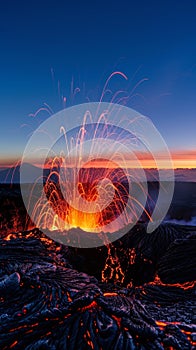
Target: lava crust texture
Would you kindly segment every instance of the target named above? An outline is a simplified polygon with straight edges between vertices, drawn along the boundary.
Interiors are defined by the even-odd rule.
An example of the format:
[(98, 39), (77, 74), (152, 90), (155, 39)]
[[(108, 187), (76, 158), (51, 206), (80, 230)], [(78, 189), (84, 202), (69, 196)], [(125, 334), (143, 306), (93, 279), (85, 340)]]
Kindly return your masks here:
[[(194, 279), (196, 262), (195, 257), (196, 237), (195, 228), (164, 224), (151, 235), (146, 234), (145, 225), (139, 224), (121, 240), (109, 246), (92, 250), (83, 250), (65, 247), (49, 239), (37, 229), (19, 233), (5, 234), (0, 241), (0, 349), (27, 349), (61, 349), (96, 349), (148, 350), (159, 349), (194, 349), (196, 345), (196, 321), (195, 316), (196, 304)], [(98, 256), (96, 278), (89, 276), (87, 267), (92, 274), (93, 258), (95, 252)]]

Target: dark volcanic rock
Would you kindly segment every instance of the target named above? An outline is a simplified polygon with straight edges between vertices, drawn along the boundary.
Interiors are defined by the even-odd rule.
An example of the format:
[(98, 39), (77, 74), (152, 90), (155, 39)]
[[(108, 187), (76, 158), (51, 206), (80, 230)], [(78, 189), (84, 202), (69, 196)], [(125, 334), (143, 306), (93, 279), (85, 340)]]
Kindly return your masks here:
[[(72, 263), (77, 270), (92, 274), (100, 280), (102, 278), (104, 281), (114, 283), (120, 283), (126, 286), (131, 283), (135, 285), (140, 285), (147, 282), (153, 281), (156, 275), (159, 272), (158, 267), (162, 258), (164, 260), (165, 254), (172, 254), (172, 245), (175, 241), (180, 239), (182, 240), (187, 238), (190, 234), (194, 234), (195, 230), (194, 226), (182, 226), (174, 224), (170, 224), (166, 223), (159, 226), (153, 233), (149, 234), (146, 233), (146, 224), (138, 224), (122, 238), (106, 247), (105, 246), (91, 249), (81, 249), (69, 248), (73, 255), (70, 258)], [(192, 269), (189, 274), (186, 274), (182, 271), (184, 282), (192, 281), (195, 277), (194, 269)], [(179, 274), (176, 277), (176, 282), (181, 282), (182, 280)], [(192, 256), (195, 256), (194, 252), (194, 248), (192, 248)], [(173, 269), (175, 270), (176, 265), (174, 261)], [(184, 248), (184, 254), (186, 254), (186, 245)], [(191, 259), (190, 253), (187, 249), (187, 253)], [(171, 279), (169, 283), (174, 283)]]
[(16, 272), (8, 276), (5, 275), (1, 282), (0, 283), (0, 295), (5, 296), (5, 295), (9, 295), (14, 293), (19, 289), (20, 285), (20, 277), (19, 273), (16, 273)]
[(188, 281), (192, 281), (195, 275), (196, 280), (196, 233), (194, 233), (183, 239), (178, 239), (173, 242), (170, 246), (167, 251), (161, 259), (158, 265), (158, 273), (161, 279), (165, 283), (183, 283)]
[[(155, 281), (139, 287), (124, 288), (116, 283), (117, 279), (116, 267), (120, 277), (120, 263), (122, 262), (123, 269), (122, 274), (129, 271), (129, 265), (134, 265), (135, 254), (139, 254), (138, 261), (145, 259), (152, 262), (153, 268), (156, 272), (156, 263), (159, 259), (158, 254), (147, 248), (152, 246), (161, 251), (160, 256), (161, 261), (175, 243), (177, 235), (177, 228), (167, 226), (167, 235), (165, 236), (159, 231), (155, 232), (154, 236), (145, 236), (145, 226), (140, 225), (131, 234), (109, 247), (107, 256), (105, 246), (106, 262), (114, 265), (108, 267), (109, 271), (113, 271), (113, 278), (108, 279), (113, 283), (100, 283), (95, 277), (91, 277), (86, 273), (76, 271), (73, 267), (77, 261), (77, 255), (84, 266), (88, 267), (87, 262), (93, 259), (93, 254), (85, 256), (83, 252), (64, 247), (47, 238), (38, 230), (4, 236), (0, 243), (0, 349), (55, 349), (80, 349), (123, 349), (150, 349), (194, 349), (194, 335), (196, 331), (194, 324), (195, 292), (195, 284), (186, 289), (181, 286), (169, 286), (157, 285)], [(186, 240), (189, 231), (181, 229), (179, 233), (181, 240)], [(135, 268), (135, 272), (143, 273), (146, 269), (136, 270), (139, 266), (139, 261)], [(129, 264), (126, 258), (127, 248), (132, 251), (128, 254)], [(161, 244), (161, 240), (165, 240), (166, 243)], [(189, 234), (187, 241), (192, 239)], [(164, 231), (164, 227), (158, 229)], [(131, 246), (126, 246), (127, 242)]]

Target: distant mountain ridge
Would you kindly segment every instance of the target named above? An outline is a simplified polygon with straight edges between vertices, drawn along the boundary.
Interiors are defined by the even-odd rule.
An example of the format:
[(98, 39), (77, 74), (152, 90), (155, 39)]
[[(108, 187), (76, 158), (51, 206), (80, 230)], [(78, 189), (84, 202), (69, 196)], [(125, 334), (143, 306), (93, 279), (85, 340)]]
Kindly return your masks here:
[[(1, 170), (0, 171), (0, 183), (3, 184), (9, 184), (14, 183), (12, 184), (20, 183), (20, 165), (18, 165), (18, 166)], [(196, 182), (196, 168), (192, 168), (194, 169), (175, 169), (175, 181), (178, 182)], [(37, 167), (33, 165), (22, 165), (27, 167), (28, 173), (28, 182), (33, 182), (38, 179), (38, 178), (40, 174), (40, 168)], [(153, 181), (157, 181), (158, 179), (158, 174), (157, 169), (144, 169), (146, 174), (147, 180), (151, 182)], [(50, 169), (44, 169), (43, 174), (43, 175), (47, 177), (50, 171)], [(159, 170), (162, 172), (167, 172), (167, 170)], [(42, 183), (42, 179), (39, 179), (38, 182)], [(168, 176), (167, 181), (171, 180)]]

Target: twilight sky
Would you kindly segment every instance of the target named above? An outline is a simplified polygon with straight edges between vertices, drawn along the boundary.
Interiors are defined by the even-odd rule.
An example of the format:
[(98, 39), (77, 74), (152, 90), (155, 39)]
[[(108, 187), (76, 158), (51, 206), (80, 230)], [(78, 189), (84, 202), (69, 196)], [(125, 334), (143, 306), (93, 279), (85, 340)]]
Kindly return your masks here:
[[(45, 120), (49, 115), (44, 111), (34, 117), (30, 116), (46, 103), (56, 112), (63, 108), (62, 96), (67, 98), (67, 106), (76, 103), (99, 100), (105, 81), (113, 71), (122, 71), (128, 76), (128, 82), (119, 76), (114, 76), (109, 85), (113, 91), (122, 89), (130, 92), (142, 78), (148, 78), (135, 89), (136, 94), (128, 102), (128, 106), (149, 117), (161, 133), (175, 157), (191, 157), (192, 165), (196, 154), (196, 25), (195, 17), (196, 5), (195, 0), (135, 1), (94, 1), (86, 0), (82, 1), (42, 0), (27, 1), (17, 0), (0, 1), (0, 128), (0, 164), (6, 164), (20, 157), (30, 134), (41, 120)], [(78, 87), (82, 90), (73, 98), (73, 90)]]

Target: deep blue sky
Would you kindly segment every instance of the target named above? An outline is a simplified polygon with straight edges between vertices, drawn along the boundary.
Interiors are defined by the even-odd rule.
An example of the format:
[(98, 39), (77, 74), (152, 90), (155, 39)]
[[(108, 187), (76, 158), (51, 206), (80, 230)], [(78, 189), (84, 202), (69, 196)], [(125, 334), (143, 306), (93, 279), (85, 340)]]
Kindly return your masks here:
[[(129, 102), (129, 106), (149, 116), (162, 134), (171, 149), (196, 149), (196, 23), (195, 19), (196, 9), (196, 4), (195, 0), (135, 1), (63, 1), (39, 0), (29, 1), (8, 0), (0, 2), (0, 116), (1, 120), (0, 139), (0, 155), (1, 159), (20, 155), (30, 132), (36, 125), (37, 121), (29, 117), (29, 113), (34, 112), (46, 102), (56, 111), (62, 108), (58, 93), (58, 80), (60, 81), (61, 91), (69, 100), (71, 80), (73, 76), (75, 87), (80, 86), (82, 92), (75, 102), (86, 102), (87, 95), (92, 100), (98, 100), (105, 81), (110, 73), (115, 70), (121, 70), (130, 78), (127, 84), (122, 78), (116, 77), (110, 85), (113, 89), (131, 89), (140, 79), (148, 77), (147, 81), (137, 88), (137, 92), (146, 98), (136, 97)], [(24, 123), (30, 124), (29, 127), (19, 128)], [(51, 67), (54, 71), (54, 80), (51, 73)], [(42, 118), (46, 118), (47, 114), (42, 114)], [(135, 72), (137, 72), (133, 80), (131, 80)]]

